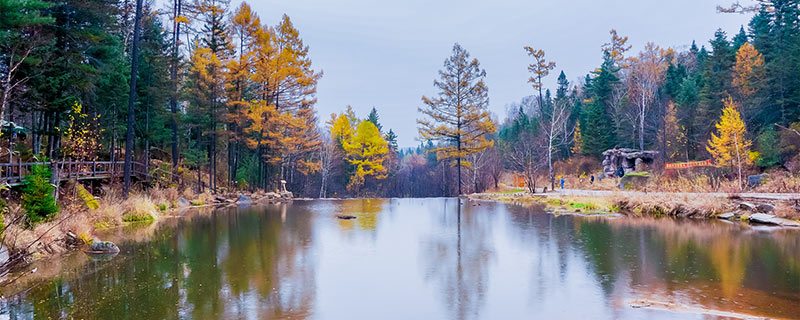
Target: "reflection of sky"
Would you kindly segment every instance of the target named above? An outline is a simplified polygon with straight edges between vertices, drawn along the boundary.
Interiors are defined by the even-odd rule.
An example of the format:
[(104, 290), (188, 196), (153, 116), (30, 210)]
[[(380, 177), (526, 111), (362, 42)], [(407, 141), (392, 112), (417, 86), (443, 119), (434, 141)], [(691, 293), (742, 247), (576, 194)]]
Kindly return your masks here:
[[(0, 313), (43, 316), (68, 315), (78, 318), (92, 318), (112, 311), (152, 318), (240, 318), (399, 319), (515, 319), (532, 317), (605, 319), (614, 318), (701, 318), (696, 314), (630, 308), (629, 299), (639, 298), (741, 312), (757, 312), (787, 317), (800, 312), (800, 234), (793, 232), (764, 232), (716, 221), (698, 222), (622, 218), (614, 220), (544, 214), (538, 209), (466, 201), (459, 212), (456, 199), (388, 199), (382, 200), (315, 201), (230, 211), (183, 220), (166, 233), (156, 232), (151, 242), (123, 244), (123, 252), (110, 262), (84, 262), (78, 277), (69, 276), (43, 284), (0, 305)], [(359, 217), (348, 227), (343, 227), (337, 213)], [(107, 299), (94, 299), (99, 293)], [(370, 221), (357, 223), (366, 216)]]

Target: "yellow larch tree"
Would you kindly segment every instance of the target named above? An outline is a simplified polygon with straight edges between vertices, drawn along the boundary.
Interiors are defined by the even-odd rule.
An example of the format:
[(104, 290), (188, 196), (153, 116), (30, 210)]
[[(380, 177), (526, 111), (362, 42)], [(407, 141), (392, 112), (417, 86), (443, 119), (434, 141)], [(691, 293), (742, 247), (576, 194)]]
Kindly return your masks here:
[(688, 156), (686, 153), (687, 148), (686, 147), (687, 139), (684, 128), (680, 124), (677, 115), (677, 108), (673, 102), (669, 102), (665, 111), (664, 120), (663, 122), (664, 126), (662, 138), (662, 143), (666, 151), (665, 155), (669, 160), (684, 159), (688, 160)]
[(765, 79), (765, 62), (764, 58), (755, 48), (751, 43), (744, 43), (736, 53), (736, 61), (733, 67), (732, 78), (732, 86), (736, 89), (737, 99), (742, 102), (741, 111), (742, 115), (747, 123), (752, 123), (758, 113), (762, 112), (758, 95), (754, 95), (763, 87), (763, 82)]
[(258, 49), (256, 41), (261, 30), (260, 19), (247, 3), (243, 1), (231, 17), (231, 30), (238, 43), (238, 57), (229, 60), (227, 64), (226, 87), (228, 94), (228, 112), (223, 120), (228, 124), (228, 129), (223, 136), (223, 140), (229, 141), (228, 155), (229, 177), (229, 182), (235, 182), (239, 165), (241, 161), (241, 148), (245, 139), (244, 130), (250, 119), (250, 106), (249, 99), (252, 95), (247, 90), (250, 83), (250, 77), (254, 67), (254, 56)]
[[(353, 192), (358, 193), (360, 188), (365, 182), (368, 177), (373, 177), (376, 179), (382, 179), (386, 178), (387, 170), (385, 166), (389, 151), (388, 144), (384, 139), (375, 125), (370, 121), (360, 121), (352, 138), (345, 139), (341, 139), (343, 148), (347, 157), (347, 161), (355, 167), (355, 171), (350, 178), (347, 188)], [(341, 124), (346, 124), (349, 120), (344, 119)]]
[(734, 70), (732, 84), (738, 91), (744, 100), (755, 92), (757, 87), (757, 83), (763, 79), (764, 73), (763, 67), (765, 62), (763, 57), (755, 48), (751, 43), (744, 43), (736, 53), (736, 62), (734, 66)]
[(751, 159), (749, 158), (750, 148), (753, 144), (746, 136), (746, 128), (737, 107), (732, 98), (728, 97), (724, 101), (723, 113), (719, 121), (716, 125), (717, 130), (716, 134), (712, 133), (711, 139), (708, 142), (707, 150), (713, 157), (718, 166), (733, 167), (738, 167), (739, 183), (741, 187), (742, 179), (742, 166), (746, 166), (751, 164)]
[[(316, 116), (313, 106), (316, 102), (316, 85), (322, 74), (314, 71), (308, 53), (309, 48), (303, 42), (288, 16), (284, 15), (280, 23), (273, 29), (272, 46), (275, 51), (272, 61), (272, 74), (268, 83), (271, 96), (271, 102), (282, 116), (278, 123), (280, 127), (279, 134), (275, 136), (276, 144), (274, 159), (278, 160), (281, 166), (281, 172), (285, 173), (288, 168), (302, 167), (300, 172), (313, 173), (318, 166), (317, 160), (313, 160), (313, 154), (320, 147), (319, 135), (316, 129)], [(282, 178), (288, 178), (282, 174)], [(291, 181), (293, 177), (288, 177)]]
[(434, 86), (440, 90), (438, 96), (433, 98), (421, 97), (424, 105), (418, 110), (428, 118), (418, 120), (419, 132), (424, 140), (436, 141), (442, 143), (428, 152), (436, 152), (438, 160), (453, 160), (458, 172), (458, 194), (462, 194), (462, 185), (461, 166), (470, 166), (464, 159), (467, 155), (479, 152), (493, 145), (493, 141), (486, 139), (487, 134), (494, 133), (496, 129), (488, 111), (488, 88), (484, 81), (486, 74), (485, 70), (481, 69), (478, 59), (470, 59), (470, 54), (457, 43), (453, 47), (451, 57), (445, 60), (444, 69), (439, 71), (440, 79), (434, 81)]

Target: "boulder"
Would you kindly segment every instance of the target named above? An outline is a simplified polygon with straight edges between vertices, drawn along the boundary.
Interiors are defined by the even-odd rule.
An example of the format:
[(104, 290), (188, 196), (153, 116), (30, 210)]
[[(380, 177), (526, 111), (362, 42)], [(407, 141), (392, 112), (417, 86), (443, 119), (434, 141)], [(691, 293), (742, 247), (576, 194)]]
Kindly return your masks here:
[(717, 216), (717, 218), (722, 219), (733, 219), (735, 217), (735, 213), (733, 212), (727, 212), (729, 213), (724, 213), (720, 215)]
[(768, 203), (763, 203), (756, 205), (756, 210), (759, 212), (765, 213), (769, 213), (775, 210), (777, 208), (773, 205)]
[(756, 211), (756, 205), (753, 204), (748, 202), (740, 202), (739, 204), (739, 208), (744, 210), (755, 211)]
[(759, 186), (766, 181), (766, 180), (769, 176), (767, 173), (763, 174), (748, 176), (747, 181), (748, 185), (750, 188), (754, 188)]
[(177, 206), (180, 207), (187, 207), (191, 206), (191, 203), (186, 199), (182, 197), (180, 197), (177, 201)]
[(120, 249), (112, 242), (108, 241), (102, 241), (96, 238), (91, 241), (90, 249), (92, 253), (119, 253)]
[(251, 204), (252, 202), (252, 201), (248, 196), (244, 195), (239, 195), (237, 199), (237, 203), (242, 204)]
[(750, 221), (765, 224), (769, 224), (782, 226), (793, 227), (800, 227), (800, 223), (796, 221), (780, 218), (770, 214), (760, 213), (756, 213), (751, 215), (750, 216)]

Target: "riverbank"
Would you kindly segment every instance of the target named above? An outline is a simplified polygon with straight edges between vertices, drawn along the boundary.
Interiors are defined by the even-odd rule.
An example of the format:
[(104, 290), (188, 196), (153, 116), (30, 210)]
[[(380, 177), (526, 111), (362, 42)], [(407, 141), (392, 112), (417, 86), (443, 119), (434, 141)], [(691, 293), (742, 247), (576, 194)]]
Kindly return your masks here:
[(1, 241), (3, 245), (0, 252), (0, 287), (15, 280), (5, 276), (35, 261), (47, 259), (78, 250), (90, 250), (92, 244), (104, 240), (101, 235), (109, 230), (135, 224), (143, 224), (154, 225), (166, 218), (183, 216), (189, 209), (197, 208), (231, 206), (255, 203), (270, 203), (288, 201), (293, 197), (291, 193), (256, 192), (250, 193), (231, 193), (216, 195), (209, 193), (196, 193), (188, 189), (179, 192), (177, 188), (153, 188), (146, 190), (133, 190), (128, 199), (124, 199), (112, 188), (89, 191), (81, 184), (69, 183), (59, 189), (59, 213), (49, 220), (32, 226), (27, 222), (25, 210), (18, 201), (9, 201), (4, 210)]
[(564, 211), (599, 214), (615, 213), (636, 216), (693, 218), (698, 219), (721, 219), (779, 226), (800, 228), (800, 208), (794, 203), (798, 200), (792, 200), (781, 194), (763, 197), (759, 195), (735, 194), (722, 196), (715, 193), (670, 193), (666, 192), (648, 193), (644, 192), (571, 190), (533, 194), (520, 190), (515, 192), (505, 192), (473, 194), (465, 196), (469, 200), (494, 201), (526, 205), (537, 204), (543, 205), (554, 211)]

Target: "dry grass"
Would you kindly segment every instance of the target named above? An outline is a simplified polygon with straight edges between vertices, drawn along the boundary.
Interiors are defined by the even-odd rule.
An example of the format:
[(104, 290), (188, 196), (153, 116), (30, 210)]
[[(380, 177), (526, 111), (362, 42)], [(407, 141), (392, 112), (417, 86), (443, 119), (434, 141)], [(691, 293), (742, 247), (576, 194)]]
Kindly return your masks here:
[(710, 218), (728, 211), (735, 209), (735, 205), (726, 199), (723, 199), (711, 196), (698, 196), (676, 195), (628, 193), (619, 193), (614, 195), (612, 201), (617, 206), (623, 211), (639, 215), (664, 216), (689, 217), (698, 218)]
[(764, 183), (753, 190), (754, 192), (775, 193), (800, 193), (800, 174), (795, 174), (785, 171), (771, 171), (773, 172), (768, 172), (769, 176)]
[(145, 194), (135, 194), (137, 195), (132, 195), (126, 200), (122, 204), (124, 211), (121, 217), (122, 221), (127, 222), (147, 222), (152, 221), (158, 218), (159, 214), (157, 207), (149, 196)]
[(776, 205), (776, 209), (774, 210), (773, 214), (781, 218), (796, 220), (800, 219), (800, 211), (796, 208), (789, 204), (781, 202)]

